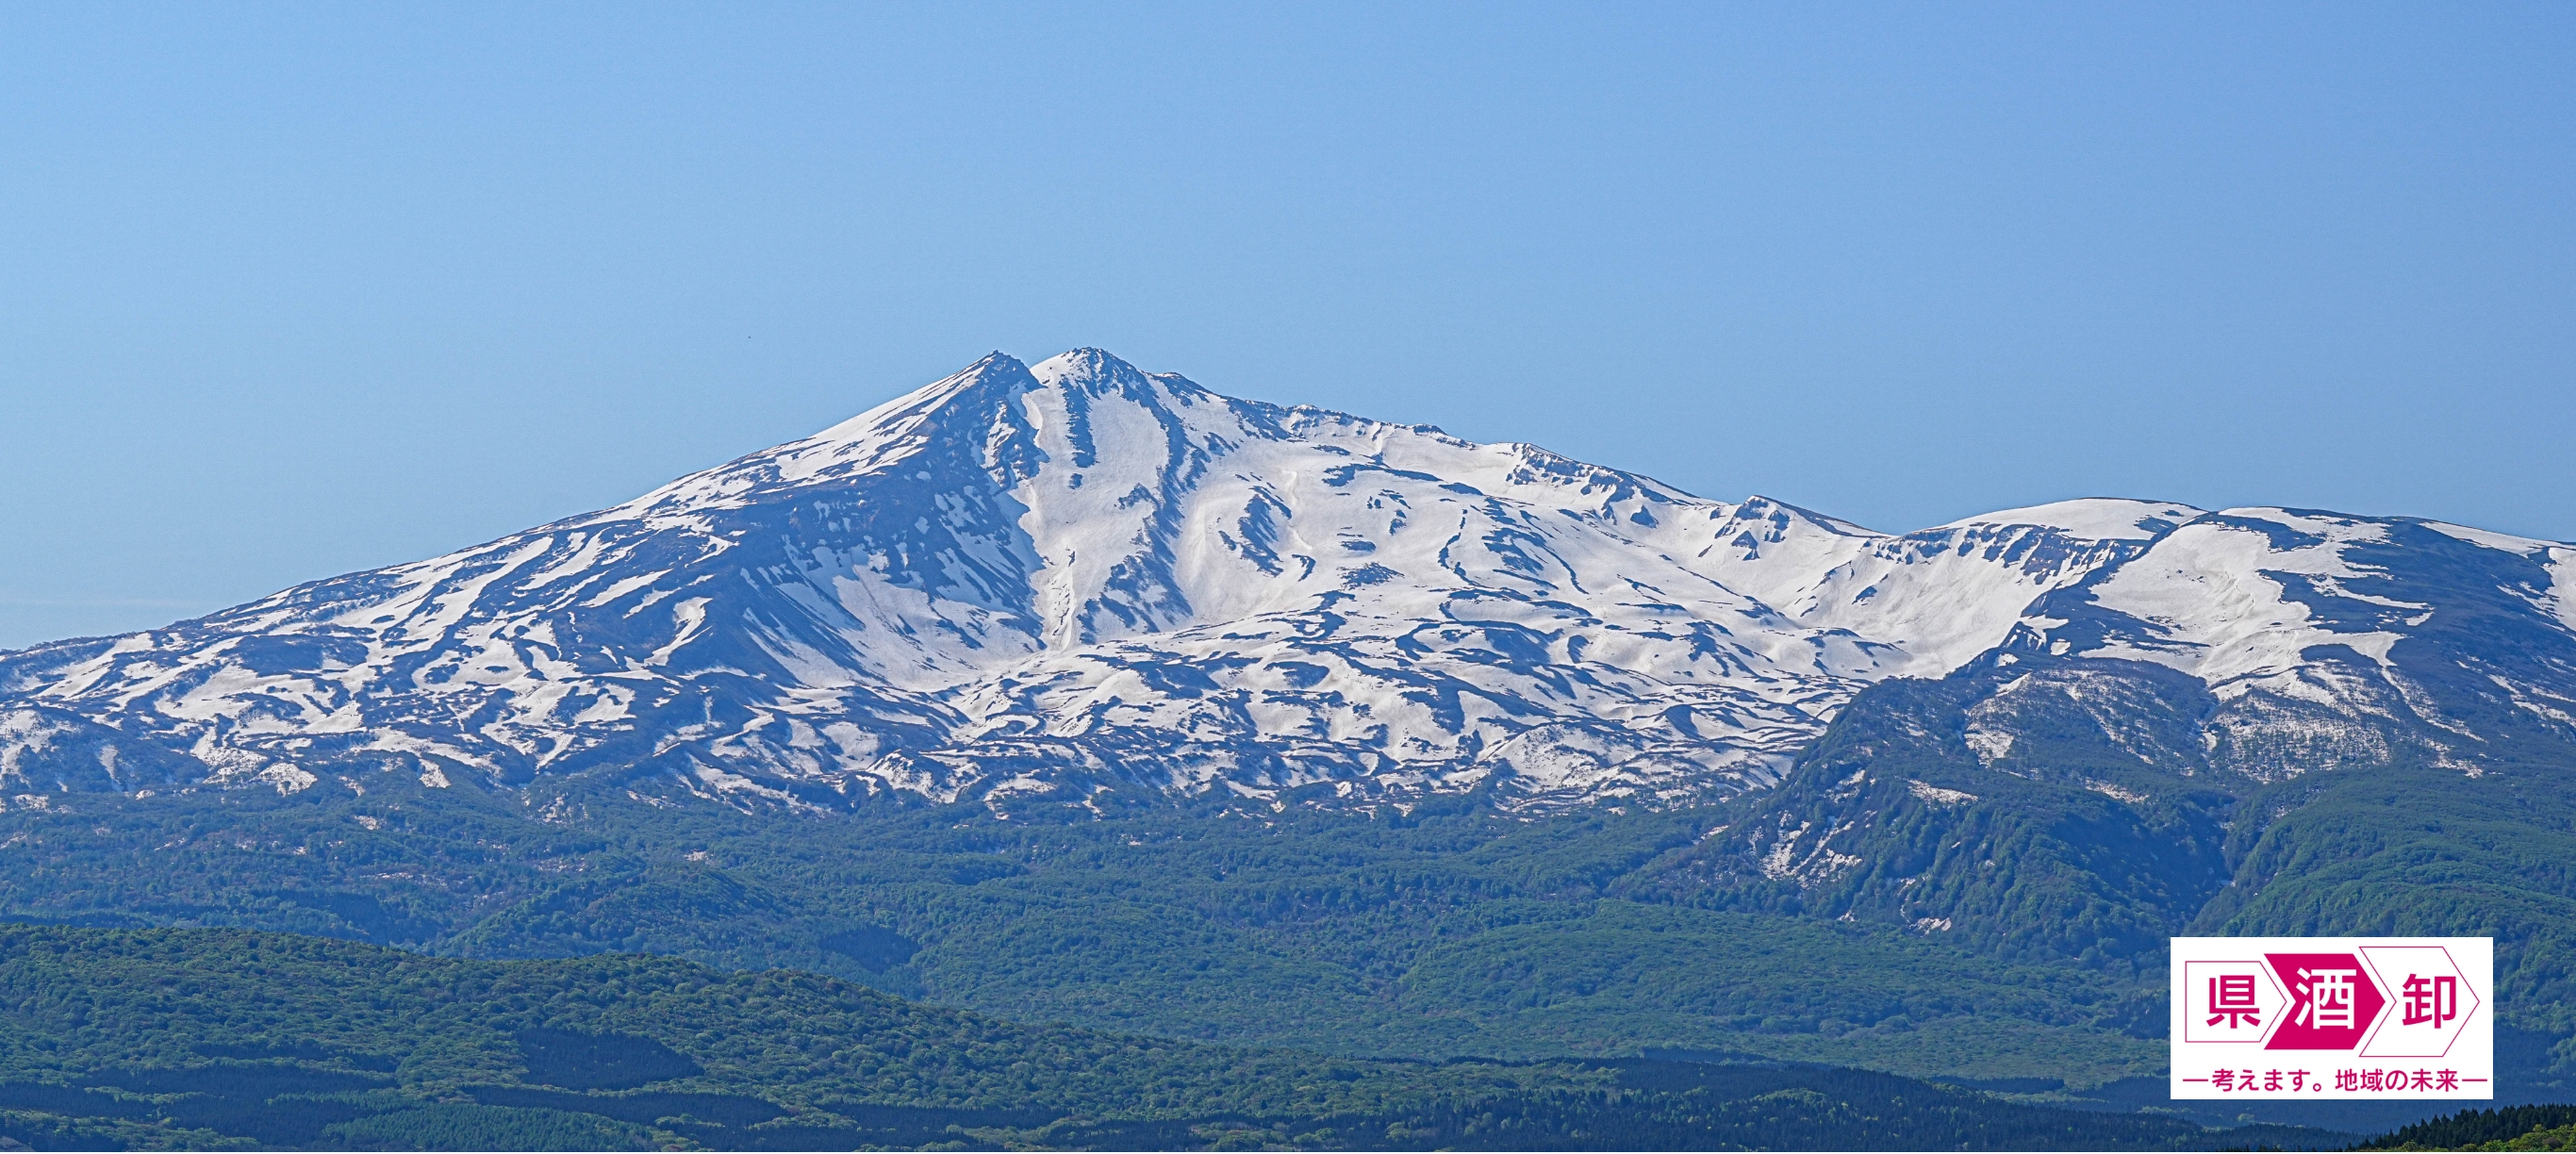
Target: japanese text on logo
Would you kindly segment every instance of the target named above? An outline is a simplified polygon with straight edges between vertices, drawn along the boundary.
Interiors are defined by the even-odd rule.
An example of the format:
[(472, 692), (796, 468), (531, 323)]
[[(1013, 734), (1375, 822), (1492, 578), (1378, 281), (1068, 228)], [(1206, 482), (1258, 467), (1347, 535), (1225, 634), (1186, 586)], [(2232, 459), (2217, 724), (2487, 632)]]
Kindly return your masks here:
[(2177, 1098), (2244, 1097), (2425, 1097), (2473, 1099), (2493, 1097), (2491, 939), (2266, 939), (2176, 938), (2172, 958), (2172, 1095)]

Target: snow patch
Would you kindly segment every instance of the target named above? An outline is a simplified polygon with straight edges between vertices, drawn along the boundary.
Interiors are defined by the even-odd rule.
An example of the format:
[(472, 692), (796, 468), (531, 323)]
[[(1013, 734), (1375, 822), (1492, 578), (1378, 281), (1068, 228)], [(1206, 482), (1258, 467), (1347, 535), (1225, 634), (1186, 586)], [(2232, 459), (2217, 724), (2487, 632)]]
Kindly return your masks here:
[(1936, 527), (1946, 529), (1993, 525), (2041, 525), (2090, 540), (2146, 541), (2202, 515), (2204, 511), (2186, 505), (2115, 498), (2085, 498), (1982, 514)]
[(1908, 779), (1908, 787), (1913, 796), (1928, 803), (1941, 806), (1955, 806), (1978, 802), (1979, 796), (1971, 793), (1934, 786), (1918, 780)]

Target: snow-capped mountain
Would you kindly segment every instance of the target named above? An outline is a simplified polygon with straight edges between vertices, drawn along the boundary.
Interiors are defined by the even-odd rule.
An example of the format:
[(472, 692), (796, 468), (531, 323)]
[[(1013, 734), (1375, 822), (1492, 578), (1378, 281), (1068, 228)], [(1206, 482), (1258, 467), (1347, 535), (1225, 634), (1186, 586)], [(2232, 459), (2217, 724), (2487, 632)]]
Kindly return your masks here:
[[(2409, 665), (2407, 655), (2471, 600), (2521, 647), (2489, 661), (2495, 692), (2554, 726), (2572, 715), (2570, 547), (2426, 524), (2096, 499), (2014, 510), (1895, 537), (1759, 497), (1730, 505), (1522, 444), (1474, 445), (1432, 429), (1228, 398), (1089, 349), (1026, 365), (1000, 354), (822, 433), (683, 478), (630, 502), (424, 562), (333, 578), (160, 631), (56, 643), (0, 656), (0, 780), (23, 789), (165, 789), (197, 782), (303, 788), (324, 776), (396, 771), (430, 783), (522, 787), (546, 774), (613, 782), (644, 801), (691, 794), (741, 805), (840, 806), (887, 794), (952, 799), (1105, 788), (1287, 800), (1373, 799), (1492, 786), (1508, 804), (1718, 797), (1770, 784), (1858, 690), (1890, 676), (1939, 677), (2002, 645), (2172, 664), (2239, 696), (2348, 711), (2452, 693), (2458, 677)], [(2424, 585), (2373, 583), (2437, 554)]]
[(2163, 535), (2142, 556), (2040, 598), (2017, 630), (2009, 648), (2169, 667), (2201, 681), (2215, 700), (2201, 731), (2206, 756), (2259, 780), (2277, 780), (2315, 769), (2386, 763), (2406, 754), (2474, 774), (2484, 765), (2576, 740), (2576, 547), (2416, 519), (2356, 517), (2310, 510), (2244, 509), (2202, 516)]
[(1858, 696), (1780, 785), (1732, 811), (1653, 885), (1708, 898), (1955, 935), (1997, 950), (2064, 956), (2153, 950), (2186, 925), (2202, 932), (2305, 932), (2324, 925), (2394, 925), (2386, 908), (2355, 899), (2353, 869), (2376, 852), (2408, 862), (2407, 889), (2459, 886), (2463, 910), (2479, 909), (2440, 831), (2488, 824), (2563, 795), (2576, 760), (2576, 640), (2567, 601), (2576, 548), (2425, 521), (2278, 509), (2241, 509), (2198, 516), (2163, 533), (2140, 554), (2040, 595), (2003, 644), (1936, 680), (1885, 682)]

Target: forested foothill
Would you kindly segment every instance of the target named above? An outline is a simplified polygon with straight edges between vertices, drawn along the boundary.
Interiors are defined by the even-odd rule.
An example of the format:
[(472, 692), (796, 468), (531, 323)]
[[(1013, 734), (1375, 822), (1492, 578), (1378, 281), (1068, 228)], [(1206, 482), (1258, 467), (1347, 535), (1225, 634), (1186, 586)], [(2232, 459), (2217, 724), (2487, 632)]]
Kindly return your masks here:
[(723, 971), (672, 958), (625, 955), (505, 962), (443, 958), (321, 938), (237, 930), (130, 930), (14, 925), (0, 930), (0, 1135), (34, 1148), (605, 1149), (1031, 1148), (1669, 1149), (1830, 1148), (2203, 1149), (2224, 1142), (2317, 1145), (2351, 1137), (2278, 1126), (2215, 1131), (2182, 1119), (2020, 1105), (1964, 1088), (1857, 1070), (1636, 1059), (1524, 1062), (1367, 1060), (1005, 1022), (973, 1013), (924, 1006), (838, 979), (789, 971)]

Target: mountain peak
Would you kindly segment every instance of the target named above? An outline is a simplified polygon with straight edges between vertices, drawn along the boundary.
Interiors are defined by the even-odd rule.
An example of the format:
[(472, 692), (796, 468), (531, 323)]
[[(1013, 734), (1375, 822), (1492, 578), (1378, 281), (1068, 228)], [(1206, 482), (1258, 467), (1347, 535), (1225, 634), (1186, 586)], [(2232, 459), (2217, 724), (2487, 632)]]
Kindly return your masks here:
[(748, 454), (714, 468), (686, 476), (599, 515), (602, 519), (684, 515), (693, 510), (739, 506), (759, 495), (841, 482), (882, 471), (901, 460), (944, 447), (952, 450), (983, 444), (993, 423), (1007, 417), (1021, 394), (1040, 386), (1024, 363), (996, 350), (951, 375), (897, 397), (813, 435)]
[[(2137, 641), (2116, 651), (2066, 632), (2057, 651), (2189, 661), (2157, 632), (2190, 624), (2192, 644), (2217, 653), (2245, 619), (2366, 623), (2374, 657), (2412, 634), (2433, 593), (2361, 594), (2378, 566), (2475, 548), (2442, 572), (2486, 573), (2513, 604), (2565, 615), (2574, 555), (2445, 528), (2278, 529), (2278, 543), (2174, 503), (2087, 499), (2009, 511), (1896, 537), (1758, 495), (1732, 506), (1523, 444), (1474, 444), (1427, 428), (1239, 400), (1083, 347), (1029, 365), (999, 352), (826, 430), (684, 477), (629, 503), (418, 563), (321, 582), (151, 634), (55, 644), (0, 659), (0, 705), (39, 711), (0, 735), (0, 779), (41, 745), (50, 764), (136, 742), (222, 782), (307, 787), (321, 774), (406, 770), (425, 782), (523, 786), (541, 774), (616, 776), (633, 793), (743, 805), (849, 805), (889, 791), (943, 799), (1099, 787), (1366, 800), (1476, 787), (1549, 802), (1720, 795), (1769, 783), (1863, 685), (1892, 676), (1939, 676), (2051, 621)], [(2095, 581), (2152, 552), (2155, 573), (2212, 573), (2239, 594), (2210, 601), (2205, 581)], [(2321, 625), (2281, 634), (2282, 668), (2303, 673), (2316, 637), (2354, 646), (2363, 633)], [(2334, 538), (2331, 549), (2289, 546), (2293, 531)]]
[(1216, 396), (1177, 374), (1151, 374), (1104, 350), (1086, 347), (1068, 351), (1030, 366), (1031, 376), (1043, 387), (1095, 397), (1121, 396), (1150, 406), (1191, 405)]
[(1082, 347), (1064, 352), (1038, 362), (1031, 371), (1046, 383), (1073, 382), (1086, 384), (1124, 379), (1140, 379), (1146, 375), (1130, 363), (1105, 350), (1092, 347)]

